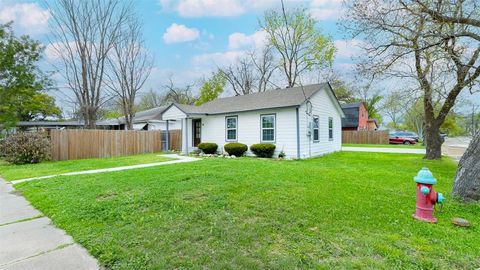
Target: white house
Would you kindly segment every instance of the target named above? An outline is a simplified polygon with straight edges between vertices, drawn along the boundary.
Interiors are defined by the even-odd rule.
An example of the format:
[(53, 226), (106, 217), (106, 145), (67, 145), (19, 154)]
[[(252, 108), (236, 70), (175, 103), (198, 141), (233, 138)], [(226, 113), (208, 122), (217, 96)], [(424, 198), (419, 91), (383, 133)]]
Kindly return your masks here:
[(341, 119), (344, 115), (329, 83), (319, 84), (275, 90), (247, 95), (230, 97), (217, 99), (199, 106), (186, 105), (173, 103), (163, 111), (162, 120), (171, 121), (180, 121), (182, 130), (182, 152), (187, 153), (193, 151), (200, 142), (213, 142), (219, 145), (218, 151), (222, 152), (224, 144), (231, 142), (239, 142), (249, 146), (258, 143), (272, 143), (276, 145), (276, 155), (283, 150), (288, 158), (305, 158), (312, 157), (341, 150)]

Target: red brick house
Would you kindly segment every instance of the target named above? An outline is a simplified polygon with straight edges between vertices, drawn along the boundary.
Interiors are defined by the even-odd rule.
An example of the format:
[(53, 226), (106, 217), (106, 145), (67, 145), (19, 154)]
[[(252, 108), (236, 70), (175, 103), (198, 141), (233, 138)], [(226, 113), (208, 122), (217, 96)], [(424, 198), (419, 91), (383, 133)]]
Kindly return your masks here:
[(351, 130), (355, 131), (358, 130), (369, 130), (369, 126), (373, 126), (368, 124), (369, 119), (368, 117), (368, 113), (365, 106), (364, 102), (357, 102), (359, 103), (343, 104), (341, 106), (345, 116), (342, 120), (342, 130)]

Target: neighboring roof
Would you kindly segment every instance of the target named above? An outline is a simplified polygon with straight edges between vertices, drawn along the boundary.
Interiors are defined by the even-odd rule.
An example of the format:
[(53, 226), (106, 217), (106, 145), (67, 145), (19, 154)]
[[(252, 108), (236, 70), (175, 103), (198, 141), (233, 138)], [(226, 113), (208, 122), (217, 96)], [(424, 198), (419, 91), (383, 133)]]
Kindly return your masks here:
[(215, 99), (200, 106), (177, 104), (175, 103), (170, 106), (174, 105), (187, 114), (219, 114), (267, 109), (298, 106), (302, 104), (313, 95), (322, 89), (326, 89), (331, 93), (341, 114), (341, 108), (329, 84), (327, 83), (323, 83), (321, 84), (317, 84), (274, 90), (238, 96)]
[(343, 109), (354, 108), (358, 108), (364, 103), (362, 102), (359, 102), (355, 103), (351, 103), (345, 104), (341, 104), (341, 108)]
[[(142, 122), (147, 122), (153, 120), (161, 120), (162, 118), (162, 113), (166, 110), (168, 106), (161, 106), (159, 107), (153, 108), (148, 110), (142, 111), (136, 113), (133, 119), (133, 123)], [(98, 122), (97, 125), (117, 125), (124, 124), (126, 123), (125, 118), (126, 117), (120, 117), (118, 118), (112, 119), (108, 119), (101, 121)]]
[(84, 122), (82, 121), (19, 121), (21, 122), (17, 122), (16, 126), (28, 127), (29, 126), (46, 126), (44, 127), (51, 126), (84, 126)]

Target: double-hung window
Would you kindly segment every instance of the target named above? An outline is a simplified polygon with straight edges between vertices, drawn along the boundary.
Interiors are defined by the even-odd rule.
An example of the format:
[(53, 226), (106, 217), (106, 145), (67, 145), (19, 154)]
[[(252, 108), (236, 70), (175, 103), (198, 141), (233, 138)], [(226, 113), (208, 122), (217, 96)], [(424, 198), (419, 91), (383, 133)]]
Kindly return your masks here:
[(237, 141), (237, 135), (238, 117), (236, 116), (230, 116), (225, 118), (226, 120), (226, 141)]
[(313, 116), (313, 140), (314, 142), (318, 142), (319, 140), (319, 117), (317, 116)]
[(333, 140), (333, 118), (331, 117), (329, 117), (328, 122), (329, 138), (329, 140)]
[(269, 115), (261, 115), (261, 138), (262, 142), (274, 142), (275, 140), (275, 131), (276, 125), (275, 116), (276, 115), (273, 114)]

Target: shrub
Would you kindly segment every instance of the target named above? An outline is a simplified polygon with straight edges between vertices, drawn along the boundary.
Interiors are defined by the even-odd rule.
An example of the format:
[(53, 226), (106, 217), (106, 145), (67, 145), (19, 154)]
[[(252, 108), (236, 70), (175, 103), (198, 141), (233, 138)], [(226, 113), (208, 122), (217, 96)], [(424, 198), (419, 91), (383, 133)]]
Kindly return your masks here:
[(256, 156), (261, 157), (271, 158), (273, 156), (276, 146), (273, 144), (265, 143), (261, 143), (259, 144), (254, 144), (250, 146), (250, 149)]
[(230, 155), (241, 156), (248, 150), (248, 146), (244, 144), (235, 142), (231, 142), (233, 143), (228, 143), (224, 145), (224, 148), (226, 152)]
[(4, 157), (5, 156), (5, 152), (4, 145), (5, 139), (1, 138), (0, 139), (0, 157)]
[(202, 153), (209, 154), (215, 154), (217, 150), (218, 146), (216, 143), (212, 143), (207, 142), (203, 143), (198, 144), (198, 148), (204, 152)]
[(5, 160), (10, 163), (17, 164), (38, 163), (42, 161), (50, 159), (50, 141), (44, 134), (40, 133), (17, 133), (7, 138), (3, 143), (3, 152), (5, 156)]

